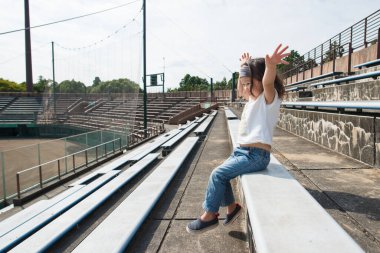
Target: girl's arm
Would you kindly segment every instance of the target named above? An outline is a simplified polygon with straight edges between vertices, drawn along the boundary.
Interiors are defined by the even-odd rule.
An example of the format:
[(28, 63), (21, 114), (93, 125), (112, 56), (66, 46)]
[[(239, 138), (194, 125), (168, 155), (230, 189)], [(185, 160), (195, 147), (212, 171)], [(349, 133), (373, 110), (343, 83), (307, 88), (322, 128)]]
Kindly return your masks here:
[(266, 55), (265, 60), (266, 69), (265, 70), (262, 82), (263, 84), (264, 94), (267, 104), (271, 104), (273, 102), (275, 94), (274, 82), (276, 77), (276, 65), (280, 63), (286, 64), (290, 64), (282, 59), (287, 56), (291, 54), (289, 53), (282, 54), (287, 50), (288, 46), (280, 50), (280, 49), (282, 45), (280, 43), (276, 49), (272, 56)]
[(238, 78), (237, 93), (238, 93), (237, 96), (239, 98), (243, 96), (243, 88), (240, 82), (240, 78)]

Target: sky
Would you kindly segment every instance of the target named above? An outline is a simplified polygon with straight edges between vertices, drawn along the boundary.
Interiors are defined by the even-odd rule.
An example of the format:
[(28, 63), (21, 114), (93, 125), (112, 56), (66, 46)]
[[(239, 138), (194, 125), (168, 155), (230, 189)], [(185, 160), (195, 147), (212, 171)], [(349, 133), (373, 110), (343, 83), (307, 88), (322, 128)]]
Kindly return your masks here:
[[(165, 73), (165, 88), (175, 88), (186, 74), (196, 75), (208, 80), (221, 81), (223, 77), (230, 79), (233, 71), (238, 71), (240, 54), (248, 52), (255, 57), (262, 57), (266, 54), (271, 54), (279, 43), (289, 46), (289, 50), (295, 50), (303, 54), (376, 11), (380, 6), (379, 2), (374, 0), (265, 0), (147, 0), (147, 74)], [(142, 0), (31, 0), (29, 4), (30, 8), (30, 25), (34, 26), (95, 12), (129, 3), (123, 7), (94, 15), (48, 26), (31, 29), (33, 68), (33, 81), (37, 82), (39, 75), (52, 80), (52, 42), (54, 42), (55, 69), (56, 81), (60, 82), (67, 79), (81, 81), (89, 86), (97, 75), (103, 81), (121, 78), (128, 78), (142, 85), (142, 55), (142, 33), (143, 17), (141, 9)], [(25, 81), (25, 50), (24, 31), (0, 35), (0, 78), (11, 80), (19, 83)], [(0, 0), (0, 33), (24, 28), (24, 0)], [(148, 91), (157, 91), (158, 88), (148, 88)]]

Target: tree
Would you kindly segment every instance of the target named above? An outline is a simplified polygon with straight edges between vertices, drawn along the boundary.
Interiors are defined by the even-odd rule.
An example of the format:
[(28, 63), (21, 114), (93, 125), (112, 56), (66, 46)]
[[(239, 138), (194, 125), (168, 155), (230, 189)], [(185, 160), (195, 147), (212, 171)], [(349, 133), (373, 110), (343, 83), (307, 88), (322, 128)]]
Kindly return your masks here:
[(289, 55), (283, 59), (289, 63), (288, 65), (282, 64), (277, 65), (277, 69), (280, 73), (284, 73), (291, 69), (295, 68), (295, 67), (300, 65), (304, 63), (304, 60), (298, 52), (299, 51), (293, 50), (291, 50), (290, 55)]
[(24, 86), (21, 82), (21, 84), (17, 84), (16, 82), (11, 81), (0, 78), (0, 92), (25, 92), (26, 90), (26, 86), (24, 82)]
[(92, 87), (99, 85), (101, 82), (100, 78), (99, 77), (95, 77), (95, 79), (94, 79)]
[[(126, 78), (122, 79), (115, 79), (110, 81), (100, 82), (99, 84), (91, 86), (91, 93), (135, 93), (140, 91), (139, 85), (136, 83)], [(95, 78), (94, 83), (96, 79), (97, 78)]]
[(342, 57), (344, 52), (344, 50), (343, 46), (339, 46), (337, 42), (335, 40), (330, 46), (329, 50), (324, 53), (323, 62), (325, 63), (331, 61), (335, 58)]
[(62, 93), (85, 93), (86, 89), (84, 83), (83, 83), (79, 81), (75, 81), (73, 78), (70, 82), (70, 80), (65, 80), (60, 83), (57, 88), (57, 92)]
[(222, 90), (227, 89), (228, 85), (226, 78), (224, 77), (220, 82), (218, 81), (215, 83), (214, 88), (216, 90)]
[(50, 83), (52, 83), (52, 81), (44, 78), (43, 76), (39, 76), (38, 82), (33, 85), (33, 91), (39, 92), (41, 93), (48, 90), (49, 88)]
[(186, 74), (182, 79), (180, 82), (178, 90), (181, 91), (191, 91), (204, 90), (208, 90), (209, 86), (209, 85), (208, 81), (204, 78), (201, 78), (197, 76), (191, 76), (190, 74)]

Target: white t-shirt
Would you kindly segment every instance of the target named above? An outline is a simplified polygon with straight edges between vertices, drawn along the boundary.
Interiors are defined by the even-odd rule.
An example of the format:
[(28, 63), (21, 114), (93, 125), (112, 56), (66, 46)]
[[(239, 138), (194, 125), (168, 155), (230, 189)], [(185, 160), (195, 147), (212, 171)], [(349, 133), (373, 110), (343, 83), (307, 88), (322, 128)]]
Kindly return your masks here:
[(271, 145), (272, 144), (272, 140), (274, 128), (279, 118), (280, 105), (282, 101), (278, 96), (276, 89), (275, 92), (275, 98), (271, 104), (267, 104), (265, 100), (264, 91), (259, 95), (255, 101), (250, 97), (244, 108), (241, 118), (239, 129), (237, 142), (240, 144), (249, 144), (258, 142)]

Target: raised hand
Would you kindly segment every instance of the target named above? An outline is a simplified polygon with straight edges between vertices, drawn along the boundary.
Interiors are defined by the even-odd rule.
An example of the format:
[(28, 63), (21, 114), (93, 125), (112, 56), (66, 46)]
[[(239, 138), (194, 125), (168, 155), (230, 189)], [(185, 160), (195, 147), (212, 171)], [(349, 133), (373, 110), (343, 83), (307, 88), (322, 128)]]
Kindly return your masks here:
[(240, 59), (239, 57), (240, 62), (240, 66), (241, 66), (246, 63), (248, 63), (251, 58), (251, 57), (248, 52), (244, 53), (243, 53), (241, 57)]
[(265, 60), (266, 65), (276, 66), (276, 65), (281, 63), (286, 65), (289, 64), (287, 61), (283, 60), (283, 58), (291, 54), (289, 53), (282, 54), (288, 49), (288, 46), (284, 47), (286, 48), (281, 49), (282, 45), (283, 44), (279, 44), (276, 49), (272, 55), (273, 56), (266, 55)]

